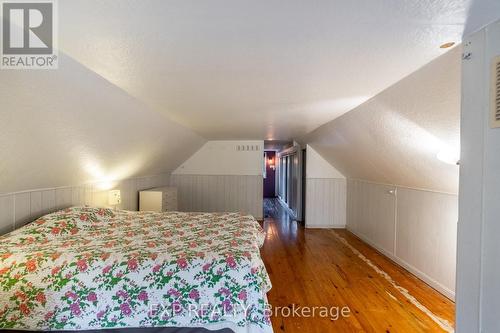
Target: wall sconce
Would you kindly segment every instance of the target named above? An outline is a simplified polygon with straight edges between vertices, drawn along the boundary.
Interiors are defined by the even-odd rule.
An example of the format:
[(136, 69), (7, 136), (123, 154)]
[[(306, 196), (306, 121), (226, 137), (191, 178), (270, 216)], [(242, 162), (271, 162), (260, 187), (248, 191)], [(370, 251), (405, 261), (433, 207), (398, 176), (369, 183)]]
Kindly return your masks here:
[(121, 202), (121, 194), (120, 190), (112, 190), (108, 192), (108, 204), (116, 209), (116, 205), (117, 207)]
[(273, 170), (275, 170), (276, 166), (275, 168), (274, 158), (270, 157), (268, 160), (268, 166)]

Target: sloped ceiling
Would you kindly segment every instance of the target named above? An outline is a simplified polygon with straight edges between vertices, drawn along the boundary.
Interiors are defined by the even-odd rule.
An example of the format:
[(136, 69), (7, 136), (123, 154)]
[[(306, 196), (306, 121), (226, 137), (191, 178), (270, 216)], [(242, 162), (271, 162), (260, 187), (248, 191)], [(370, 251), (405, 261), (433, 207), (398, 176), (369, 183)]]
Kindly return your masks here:
[[(195, 151), (208, 139), (272, 139), (291, 140), (302, 136), (356, 107), (399, 80), (445, 52), (437, 47), (443, 42), (460, 41), (464, 28), (473, 31), (500, 14), (500, 2), (496, 0), (399, 0), (277, 1), (221, 0), (207, 1), (185, 0), (74, 0), (59, 2), (59, 69), (52, 71), (1, 71), (0, 78), (0, 193), (49, 186), (68, 185), (98, 178), (116, 178), (171, 171)], [(345, 149), (331, 149), (330, 144), (338, 145), (338, 138), (352, 136), (352, 145), (373, 143), (355, 134), (348, 122), (328, 125), (310, 135), (311, 141), (334, 164), (339, 164), (347, 174), (382, 180), (388, 179), (387, 172), (394, 170), (400, 183), (428, 185), (437, 180), (440, 188), (454, 188), (441, 165), (436, 169), (425, 166), (409, 179), (404, 176), (418, 167), (409, 165), (416, 158), (401, 145), (392, 145), (391, 157), (377, 165), (371, 152), (359, 148), (377, 167), (370, 176)], [(420, 123), (411, 112), (414, 108), (409, 102), (408, 121)], [(331, 134), (322, 133), (330, 125), (340, 132)], [(440, 124), (426, 129), (447, 132)], [(417, 175), (424, 175), (425, 181), (416, 181)], [(399, 151), (401, 161), (394, 161)]]
[(204, 139), (158, 112), (150, 110), (147, 106), (72, 59), (60, 53), (60, 68), (56, 70), (1, 71), (0, 76), (0, 194), (31, 189), (82, 184), (88, 181), (108, 181), (142, 175), (153, 175), (172, 171), (204, 143)]
[(457, 48), (435, 60), (355, 109), (317, 129), (300, 140), (308, 143), (333, 165), (347, 177), (419, 188), (458, 193), (458, 166), (446, 164), (437, 158), (438, 153), (453, 153), (459, 151), (460, 83), (461, 49)]
[(95, 1), (81, 0), (77, 1), (60, 1), (60, 46), (62, 50), (90, 69), (142, 101), (153, 109), (164, 113), (208, 139), (276, 139), (289, 140), (301, 136), (352, 109), (445, 52), (438, 47), (443, 43), (450, 41), (460, 42), (465, 27), (473, 30), (500, 11), (500, 1), (446, 0), (324, 0), (316, 1), (290, 0), (286, 1), (224, 0), (202, 1), (191, 0)]

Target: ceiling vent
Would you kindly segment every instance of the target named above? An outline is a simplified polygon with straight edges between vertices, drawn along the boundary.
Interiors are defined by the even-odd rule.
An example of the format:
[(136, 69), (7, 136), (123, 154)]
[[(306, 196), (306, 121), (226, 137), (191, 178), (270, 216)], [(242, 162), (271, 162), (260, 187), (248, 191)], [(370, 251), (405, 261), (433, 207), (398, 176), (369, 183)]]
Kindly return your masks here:
[(496, 56), (498, 57), (494, 58), (492, 69), (492, 91), (491, 96), (492, 94), (491, 109), (491, 128), (500, 128), (500, 56)]

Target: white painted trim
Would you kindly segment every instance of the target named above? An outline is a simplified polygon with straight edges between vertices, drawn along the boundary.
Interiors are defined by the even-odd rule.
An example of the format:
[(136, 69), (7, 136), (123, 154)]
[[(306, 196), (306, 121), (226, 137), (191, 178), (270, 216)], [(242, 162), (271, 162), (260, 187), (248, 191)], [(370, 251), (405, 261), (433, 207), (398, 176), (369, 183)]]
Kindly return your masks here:
[(439, 292), (454, 302), (456, 293), (449, 289), (430, 277), (426, 274), (409, 264), (402, 259), (383, 249), (379, 247), (364, 236), (355, 232), (355, 231), (348, 227), (346, 229), (360, 239), (394, 262), (408, 271), (423, 281), (431, 287)]
[(262, 174), (218, 174), (171, 174), (171, 176), (206, 176), (219, 177), (217, 176), (224, 177), (232, 177), (230, 176), (237, 177), (260, 177), (263, 179), (264, 179)]
[(310, 224), (305, 226), (306, 229), (346, 229), (346, 225), (310, 225)]
[(117, 179), (102, 181), (90, 181), (78, 184), (61, 186), (56, 187), (40, 188), (30, 189), (19, 191), (14, 192), (0, 193), (0, 197), (15, 195), (19, 194), (35, 192), (42, 191), (46, 191), (62, 189), (66, 189), (91, 185), (99, 184), (105, 182), (117, 183), (122, 181), (129, 180), (148, 179), (146, 178), (165, 176), (170, 176), (170, 173), (161, 173), (159, 174), (150, 175), (125, 178)]
[(292, 217), (294, 216), (294, 212), (289, 207), (285, 201), (278, 195), (277, 196), (278, 201), (282, 206)]
[(311, 178), (307, 178), (307, 179), (312, 180), (346, 180), (346, 178), (342, 178), (338, 177), (330, 178), (312, 177)]
[[(0, 195), (0, 223), (1, 233), (9, 232), (18, 228), (42, 216), (58, 210), (73, 206), (79, 206), (88, 205), (96, 207), (108, 207), (108, 198), (107, 194), (108, 190), (102, 189), (98, 186), (103, 182), (89, 182), (83, 185), (66, 186), (19, 191)], [(171, 175), (167, 173), (155, 175), (121, 179), (112, 181), (114, 184), (113, 188), (122, 190), (122, 202), (119, 207), (120, 209), (133, 210), (137, 210), (138, 192), (142, 189), (167, 185)]]
[(386, 272), (379, 267), (364, 255), (356, 248), (349, 243), (346, 239), (334, 232), (333, 235), (342, 243), (347, 247), (360, 259), (364, 262), (378, 274), (380, 275), (388, 282), (398, 291), (412, 304), (427, 315), (432, 320), (447, 332), (453, 333), (454, 331), (453, 325), (448, 321), (436, 315), (421, 303), (405, 288), (400, 285)]
[(313, 228), (321, 226), (324, 228), (345, 227), (346, 223), (347, 187), (347, 183), (346, 179), (340, 178), (306, 178), (306, 212), (305, 221), (306, 227), (311, 227)]
[(428, 189), (415, 187), (406, 186), (402, 185), (387, 183), (371, 181), (357, 178), (346, 178), (349, 180), (357, 181), (366, 183), (371, 184), (385, 186), (390, 186), (394, 187), (420, 191), (436, 193), (448, 195), (456, 196), (459, 194), (450, 192), (442, 191)]
[(170, 176), (170, 185), (178, 188), (178, 209), (181, 211), (198, 211), (207, 212), (236, 211), (252, 215), (257, 219), (261, 220), (263, 217), (263, 178), (259, 175), (194, 175), (176, 174)]
[(394, 208), (394, 231), (393, 248), (393, 252), (396, 257), (397, 255), (397, 243), (398, 237), (397, 239), (398, 229), (398, 208), (397, 210), (398, 204), (398, 187), (397, 187), (393, 190), (395, 191), (394, 195), (395, 199)]

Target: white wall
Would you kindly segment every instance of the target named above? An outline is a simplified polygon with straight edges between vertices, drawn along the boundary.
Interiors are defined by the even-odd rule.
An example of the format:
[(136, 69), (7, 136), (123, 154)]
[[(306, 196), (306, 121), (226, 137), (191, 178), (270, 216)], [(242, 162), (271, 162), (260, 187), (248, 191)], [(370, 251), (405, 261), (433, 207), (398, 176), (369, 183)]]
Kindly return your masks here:
[(311, 145), (307, 145), (306, 148), (307, 167), (306, 170), (306, 178), (310, 178), (323, 179), (325, 178), (332, 179), (338, 178), (345, 179), (345, 176), (342, 174), (320, 155)]
[(409, 270), (417, 271), (424, 279), (449, 296), (453, 296), (455, 288), (458, 208), (458, 196), (450, 194), (404, 188), (397, 188), (396, 222), (395, 249), (394, 255), (412, 268)]
[[(460, 107), (461, 47), (458, 46), (388, 88), (358, 107), (301, 138), (301, 142), (308, 144), (338, 171), (349, 179), (347, 187), (347, 228), (449, 297), (453, 297), (455, 288), (457, 205), (459, 167), (442, 162), (436, 156), (441, 152), (458, 150), (460, 145)], [(388, 193), (392, 189), (400, 189), (399, 198)], [(406, 187), (436, 191), (407, 190)], [(306, 215), (312, 211), (306, 209)]]
[(347, 227), (349, 230), (370, 243), (387, 255), (393, 255), (395, 246), (395, 231), (396, 205), (395, 196), (389, 193), (396, 188), (394, 186), (370, 183), (357, 180), (348, 180), (347, 191)]
[(258, 219), (262, 219), (263, 213), (263, 179), (262, 175), (264, 163), (264, 142), (260, 140), (252, 141), (209, 141), (174, 171), (171, 178), (171, 185), (178, 187), (179, 199), (179, 210), (184, 211), (205, 211), (209, 212), (224, 211), (237, 211), (252, 215)]
[(138, 194), (140, 190), (167, 185), (169, 181), (169, 174), (163, 174), (152, 176), (126, 179), (113, 182), (97, 183), (89, 183), (84, 185), (80, 185), (25, 191), (0, 195), (0, 234), (4, 234), (31, 222), (39, 217), (57, 210), (63, 209), (72, 206), (88, 205), (98, 207), (108, 207), (108, 193), (109, 189), (120, 189), (122, 202), (117, 208), (129, 210), (138, 210)]
[(306, 147), (306, 211), (305, 226), (308, 228), (343, 228), (346, 224), (346, 181), (344, 176), (330, 164), (308, 144)]
[(500, 248), (499, 244), (500, 226), (499, 220), (500, 214), (500, 128), (491, 129), (489, 123), (491, 80), (491, 69), (493, 57), (500, 55), (500, 20), (482, 30), (466, 38), (464, 42), (464, 52), (471, 55), (463, 62), (461, 134), (462, 138), (458, 240), (456, 327), (457, 333), (482, 332), (498, 332), (500, 325), (500, 290), (499, 286), (500, 276)]
[(58, 70), (2, 70), (0, 76), (0, 194), (35, 189), (77, 185), (89, 182), (119, 179), (141, 176), (169, 173), (201, 146), (205, 140), (190, 130), (173, 121), (166, 116), (150, 109), (144, 104), (61, 52)]
[(257, 175), (183, 175), (175, 174), (171, 176), (171, 181), (170, 185), (178, 188), (178, 210), (183, 211), (224, 212), (239, 212), (252, 215), (257, 219), (262, 219), (263, 215), (263, 180), (262, 176)]
[(366, 242), (373, 246), (448, 297), (453, 298), (455, 291), (456, 242), (456, 234), (458, 215), (458, 199), (456, 195), (374, 183), (349, 179), (347, 189), (347, 228)]
[(253, 141), (208, 141), (197, 151), (178, 167), (172, 174), (183, 175), (191, 174), (198, 175), (262, 175), (263, 171), (263, 162), (264, 144), (263, 140), (255, 140)]
[(430, 189), (443, 192), (458, 193), (458, 167), (446, 164), (435, 158), (441, 150), (459, 151), (460, 137), (460, 69), (461, 47), (456, 47), (380, 93), (358, 107), (301, 138), (301, 142), (310, 145), (347, 178), (362, 179), (380, 183), (398, 184), (409, 187)]

